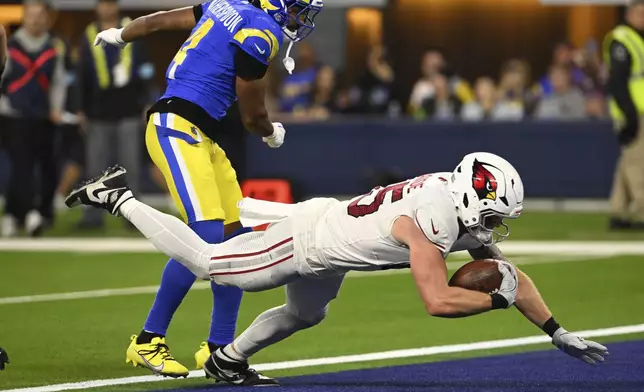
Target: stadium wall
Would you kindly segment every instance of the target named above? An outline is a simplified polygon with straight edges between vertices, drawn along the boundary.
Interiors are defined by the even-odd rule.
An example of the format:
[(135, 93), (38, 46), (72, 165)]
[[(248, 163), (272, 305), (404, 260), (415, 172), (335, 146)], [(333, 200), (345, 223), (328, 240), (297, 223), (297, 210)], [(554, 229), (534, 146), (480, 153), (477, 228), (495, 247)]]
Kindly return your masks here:
[(395, 176), (406, 178), (428, 172), (451, 171), (465, 154), (476, 151), (497, 153), (512, 162), (523, 177), (527, 198), (583, 198), (602, 199), (608, 197), (619, 149), (609, 122), (595, 121), (571, 122), (469, 123), (429, 123), (375, 119), (369, 120), (296, 124), (288, 124), (286, 142), (281, 149), (270, 149), (256, 138), (249, 138), (248, 171), (249, 177), (281, 177), (291, 179), (303, 195), (352, 195), (364, 192), (373, 185), (371, 180), (378, 171), (389, 172)]
[[(286, 143), (279, 149), (270, 149), (256, 137), (248, 137), (248, 178), (280, 177), (292, 180), (298, 197), (317, 195), (355, 195), (365, 192), (383, 178), (407, 178), (423, 173), (452, 170), (463, 155), (475, 151), (485, 151), (500, 154), (514, 164), (524, 178), (527, 199), (604, 199), (608, 197), (619, 149), (608, 122), (592, 122), (453, 123), (419, 122), (402, 120), (363, 119), (295, 124), (285, 124), (287, 131)], [(9, 166), (0, 148), (0, 190), (5, 189)], [(146, 178), (145, 193), (155, 192), (152, 182)]]

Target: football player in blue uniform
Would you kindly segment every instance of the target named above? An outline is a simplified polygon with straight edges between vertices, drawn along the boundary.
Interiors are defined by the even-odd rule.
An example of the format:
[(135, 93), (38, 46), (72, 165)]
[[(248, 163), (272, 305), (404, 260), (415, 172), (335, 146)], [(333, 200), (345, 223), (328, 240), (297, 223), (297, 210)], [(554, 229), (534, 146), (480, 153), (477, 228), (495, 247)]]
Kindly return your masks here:
[[(321, 0), (212, 0), (196, 6), (156, 13), (136, 19), (125, 28), (105, 30), (97, 35), (95, 45), (112, 45), (123, 47), (130, 42), (160, 30), (192, 29), (192, 33), (173, 59), (166, 74), (167, 88), (161, 99), (150, 109), (146, 135), (146, 144), (151, 157), (164, 176), (171, 194), (183, 218), (198, 235), (209, 243), (216, 243), (251, 230), (240, 226), (237, 203), (242, 197), (236, 174), (224, 152), (217, 144), (218, 136), (228, 131), (231, 120), (227, 114), (234, 103), (238, 105), (245, 128), (261, 137), (272, 148), (280, 147), (286, 134), (282, 124), (270, 122), (265, 105), (265, 75), (269, 62), (277, 55), (285, 34), (292, 43), (304, 38), (315, 28), (314, 19), (324, 6)], [(142, 332), (133, 338), (126, 354), (126, 362), (146, 367), (155, 373), (173, 377), (187, 376), (189, 370), (173, 358), (165, 341), (166, 332), (173, 315), (195, 280), (195, 276), (176, 260), (171, 259), (164, 270), (161, 285)], [(195, 355), (196, 364), (199, 369), (216, 348), (232, 342), (242, 293), (238, 288), (212, 284), (214, 301), (210, 335)], [(245, 364), (237, 384), (246, 385), (270, 384), (276, 381), (257, 374)], [(295, 66), (287, 51), (284, 65), (290, 73)]]

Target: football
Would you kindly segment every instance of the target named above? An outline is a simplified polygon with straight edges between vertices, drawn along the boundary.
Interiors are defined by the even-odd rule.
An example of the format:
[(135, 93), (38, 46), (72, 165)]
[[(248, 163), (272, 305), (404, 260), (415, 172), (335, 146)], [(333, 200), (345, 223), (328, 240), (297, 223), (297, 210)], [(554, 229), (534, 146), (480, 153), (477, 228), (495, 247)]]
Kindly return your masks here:
[(449, 282), (449, 286), (453, 286), (485, 293), (492, 293), (499, 289), (502, 281), (502, 276), (498, 269), (497, 264), (494, 260), (487, 259), (485, 260), (474, 260), (464, 265), (454, 273)]

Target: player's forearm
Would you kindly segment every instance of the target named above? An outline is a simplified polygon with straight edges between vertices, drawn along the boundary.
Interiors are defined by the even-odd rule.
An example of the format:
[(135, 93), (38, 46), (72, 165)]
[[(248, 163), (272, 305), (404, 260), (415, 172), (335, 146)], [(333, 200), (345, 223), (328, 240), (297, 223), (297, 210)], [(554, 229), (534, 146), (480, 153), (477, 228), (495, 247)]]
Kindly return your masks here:
[(465, 317), (481, 313), (492, 310), (492, 299), (490, 295), (478, 292), (452, 287), (447, 287), (439, 294), (430, 299), (426, 303), (426, 309), (432, 316), (448, 318), (452, 318)]
[(273, 135), (273, 128), (272, 124), (269, 119), (267, 112), (266, 115), (258, 115), (246, 117), (247, 118), (242, 117), (243, 123), (246, 129), (251, 132), (259, 136), (263, 137), (267, 137)]
[(186, 7), (180, 9), (169, 11), (162, 11), (137, 18), (125, 27), (122, 32), (122, 39), (126, 42), (132, 42), (158, 31), (181, 30), (185, 30), (192, 29), (196, 24), (192, 7)]
[(531, 279), (524, 273), (517, 268), (517, 272), (519, 280), (519, 285), (515, 304), (517, 308), (527, 319), (540, 328), (543, 328), (544, 324), (553, 316)]
[(246, 81), (238, 77), (236, 85), (236, 89), (238, 97), (238, 102), (242, 120), (245, 128), (249, 131), (262, 137), (267, 137), (272, 135), (274, 130), (272, 124), (269, 119), (268, 112), (265, 106), (265, 100), (266, 90), (265, 81), (261, 79), (260, 80)]
[(445, 276), (447, 271), (445, 264), (437, 250), (433, 245), (428, 243), (423, 245), (413, 246), (410, 250), (411, 269), (415, 282), (428, 313), (433, 316), (450, 318), (463, 317), (484, 312), (493, 308), (490, 295), (455, 287), (448, 287)]

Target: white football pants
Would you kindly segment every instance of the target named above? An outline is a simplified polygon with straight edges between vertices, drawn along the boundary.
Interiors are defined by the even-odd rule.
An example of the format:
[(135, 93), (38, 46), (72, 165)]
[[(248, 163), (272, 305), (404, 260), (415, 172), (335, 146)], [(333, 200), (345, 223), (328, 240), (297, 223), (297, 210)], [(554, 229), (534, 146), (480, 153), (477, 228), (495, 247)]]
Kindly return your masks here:
[(337, 275), (323, 278), (303, 277), (298, 271), (294, 245), (291, 217), (271, 225), (266, 231), (245, 233), (221, 244), (208, 244), (176, 217), (165, 214), (134, 199), (129, 199), (120, 208), (121, 214), (134, 224), (141, 233), (166, 255), (179, 261), (201, 279), (213, 279), (217, 284), (236, 286), (246, 291), (262, 291), (286, 285), (286, 304), (263, 312), (232, 344), (233, 351), (242, 359), (246, 359), (263, 348), (282, 340), (301, 329), (308, 328), (321, 322), (327, 314), (329, 304), (338, 294), (345, 275)]

